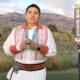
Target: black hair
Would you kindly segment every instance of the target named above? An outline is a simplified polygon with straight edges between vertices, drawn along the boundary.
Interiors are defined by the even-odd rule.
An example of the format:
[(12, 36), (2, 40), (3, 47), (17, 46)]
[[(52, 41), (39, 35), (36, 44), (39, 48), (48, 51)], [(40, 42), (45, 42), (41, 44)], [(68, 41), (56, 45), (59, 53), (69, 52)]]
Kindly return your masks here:
[(40, 16), (41, 12), (40, 9), (36, 4), (33, 4), (29, 5), (26, 9), (26, 14), (27, 12), (30, 7), (34, 7), (38, 9), (39, 13)]

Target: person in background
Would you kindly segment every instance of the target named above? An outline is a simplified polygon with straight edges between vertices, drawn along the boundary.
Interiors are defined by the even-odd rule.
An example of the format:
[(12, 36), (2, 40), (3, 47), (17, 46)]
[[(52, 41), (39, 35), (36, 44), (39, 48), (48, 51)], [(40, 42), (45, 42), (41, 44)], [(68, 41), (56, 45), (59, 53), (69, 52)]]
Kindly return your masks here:
[(41, 26), (39, 23), (39, 21), (41, 17), (41, 12), (39, 7), (36, 4), (32, 4), (30, 5), (26, 8), (25, 19), (27, 21), (24, 25), (15, 27), (12, 31), (8, 38), (7, 39), (4, 43), (3, 48), (6, 54), (10, 56), (14, 55), (15, 64), (9, 71), (7, 75), (7, 78), (10, 80), (46, 80), (46, 71), (45, 62), (47, 59), (47, 57), (52, 57), (56, 55), (57, 53), (56, 49), (56, 45), (53, 37), (49, 28), (44, 26)]
[(0, 33), (0, 42), (2, 39), (2, 37)]

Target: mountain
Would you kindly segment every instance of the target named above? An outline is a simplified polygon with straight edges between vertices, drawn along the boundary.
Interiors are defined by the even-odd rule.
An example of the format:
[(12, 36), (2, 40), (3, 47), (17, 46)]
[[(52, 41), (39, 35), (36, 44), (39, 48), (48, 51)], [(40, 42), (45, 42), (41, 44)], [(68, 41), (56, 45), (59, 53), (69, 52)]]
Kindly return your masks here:
[[(56, 26), (57, 28), (61, 30), (71, 30), (72, 28), (73, 26), (74, 28), (74, 20), (72, 18), (66, 17), (62, 15), (60, 15), (49, 13), (42, 13), (41, 16), (41, 20), (40, 18), (39, 24), (47, 26), (49, 24), (57, 25)], [(11, 27), (15, 27), (21, 25), (23, 25), (26, 21), (25, 22), (24, 14), (20, 14), (15, 12), (13, 13), (11, 13), (0, 15), (0, 27), (10, 26)]]

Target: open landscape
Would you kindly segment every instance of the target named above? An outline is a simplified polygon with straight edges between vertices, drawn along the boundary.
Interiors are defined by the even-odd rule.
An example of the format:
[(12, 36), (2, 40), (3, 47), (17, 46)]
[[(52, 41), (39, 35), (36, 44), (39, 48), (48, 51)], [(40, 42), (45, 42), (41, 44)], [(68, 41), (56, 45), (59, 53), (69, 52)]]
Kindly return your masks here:
[[(52, 34), (56, 43), (57, 51), (57, 55), (53, 57), (47, 59), (46, 63), (46, 67), (48, 72), (50, 71), (54, 72), (57, 71), (61, 72), (60, 71), (72, 70), (73, 68), (73, 71), (78, 68), (78, 59), (77, 46), (74, 40), (75, 36), (74, 38), (74, 33), (73, 35), (71, 28), (72, 30), (72, 22), (71, 22), (68, 27), (64, 27), (64, 25), (66, 25), (72, 20), (73, 22), (73, 19), (72, 19), (59, 16), (60, 15), (56, 15), (55, 14), (55, 19), (59, 19), (57, 18), (61, 19), (59, 20), (58, 21), (62, 20), (63, 21), (65, 21), (66, 19), (67, 23), (67, 24), (66, 24), (65, 23), (62, 28), (60, 27), (59, 29), (59, 25), (55, 26), (58, 28), (58, 31), (52, 31)], [(15, 56), (8, 56), (4, 53), (3, 48), (2, 48), (5, 41), (11, 32), (13, 28), (14, 27), (12, 27), (9, 25), (7, 26), (0, 27), (0, 34), (2, 34), (2, 40), (0, 42), (0, 73), (8, 72), (8, 71), (14, 64), (14, 59), (13, 57)], [(64, 73), (66, 74), (62, 73), (57, 74), (53, 73), (55, 74), (51, 73), (47, 74), (47, 80), (65, 80), (63, 79), (68, 80), (77, 80), (78, 78), (78, 72), (76, 73)], [(3, 16), (0, 16), (0, 17), (4, 22), (5, 24), (2, 25), (4, 25), (7, 23), (5, 22), (10, 20), (6, 20), (9, 19), (13, 19), (12, 22), (10, 22), (8, 23), (12, 25), (13, 26), (14, 24), (12, 23), (16, 23), (13, 21), (17, 21), (16, 26), (18, 23), (19, 22), (20, 22), (17, 18), (16, 16), (15, 19), (11, 17), (13, 16), (10, 14), (12, 16), (10, 17), (8, 13), (7, 17), (6, 14), (3, 18)], [(49, 15), (48, 19), (48, 21), (51, 16), (53, 16), (54, 18), (54, 15), (44, 14), (41, 14), (45, 16), (44, 19), (46, 23), (46, 15), (47, 16)], [(6, 75), (2, 77), (0, 77), (0, 80), (7, 80), (5, 76), (6, 76)], [(15, 17), (16, 15), (19, 16), (19, 14), (15, 13), (14, 13)], [(65, 18), (63, 20), (63, 17)], [(70, 29), (69, 27), (71, 25)], [(56, 17), (57, 16), (58, 16), (58, 18)], [(4, 17), (6, 16), (6, 18)], [(53, 20), (52, 22), (54, 22)], [(46, 25), (48, 24), (44, 24)]]
[[(54, 31), (52, 31), (53, 36), (56, 43), (57, 51), (57, 55), (54, 57), (48, 58), (48, 60), (46, 62), (47, 71), (60, 71), (73, 69), (73, 70), (78, 68), (78, 59), (77, 46), (74, 40), (74, 34), (71, 33), (73, 32), (69, 30), (65, 30), (63, 31), (60, 30), (56, 32)], [(14, 63), (13, 63), (14, 61), (13, 56), (7, 56), (4, 52), (2, 47), (4, 42), (10, 33), (11, 33), (12, 29), (13, 28), (7, 27), (3, 27), (5, 28), (0, 28), (0, 32), (2, 35), (2, 41), (0, 41), (0, 71), (1, 73), (6, 72), (12, 67)], [(69, 79), (67, 80), (77, 80), (78, 78), (78, 73), (69, 73), (71, 74), (47, 74), (47, 80), (58, 80), (58, 79), (62, 80), (66, 79), (65, 80)], [(5, 77), (1, 77), (0, 80), (7, 80)], [(5, 34), (4, 32), (5, 30)], [(62, 76), (64, 75), (64, 77)]]
[[(74, 40), (74, 33), (73, 35), (71, 31), (59, 31), (55, 32), (53, 31), (52, 33), (55, 41), (56, 43), (57, 51), (57, 55), (54, 57), (48, 58), (48, 60), (46, 62), (47, 70), (64, 70), (72, 68), (76, 68), (78, 65), (78, 57), (77, 50), (77, 46)], [(2, 35), (3, 40), (1, 41), (0, 42), (0, 66), (1, 72), (6, 70), (10, 68), (11, 65), (12, 67), (12, 61), (15, 61), (13, 60), (13, 56), (11, 57), (6, 55), (4, 52), (2, 47), (4, 42), (12, 30), (11, 28), (7, 27), (5, 28), (1, 28), (0, 31)], [(2, 32), (6, 31), (5, 32), (5, 33)], [(6, 65), (5, 66), (5, 67), (2, 66)]]
[[(3, 49), (3, 45), (5, 41), (9, 35), (15, 27), (24, 25), (25, 23), (29, 22), (26, 18), (31, 20), (31, 21), (35, 21), (39, 17), (38, 14), (39, 11), (40, 16), (39, 22), (38, 23), (42, 26), (48, 27), (50, 30), (54, 39), (56, 44), (57, 54), (53, 57), (47, 57), (46, 63), (45, 67), (46, 66), (47, 75), (46, 80), (79, 80), (80, 77), (78, 59), (79, 56), (78, 51), (79, 46), (75, 41), (76, 32), (75, 34), (76, 31), (78, 35), (76, 36), (79, 36), (80, 30), (79, 32), (80, 23), (79, 25), (80, 15), (80, 0), (0, 0), (0, 80), (9, 80), (7, 79), (6, 78), (7, 74), (11, 67), (15, 66), (14, 65), (15, 59), (14, 61), (14, 56), (15, 55), (11, 56), (6, 55)], [(32, 6), (31, 11), (29, 9), (31, 4), (33, 5), (37, 5), (38, 7), (32, 8), (35, 6)], [(25, 78), (24, 76), (20, 76), (19, 78), (21, 79), (23, 77), (23, 80), (25, 80)], [(31, 75), (32, 80), (34, 79)], [(28, 16), (26, 15), (27, 13), (28, 15)], [(34, 16), (33, 20), (32, 18)], [(30, 58), (27, 56), (26, 56), (26, 57)], [(41, 78), (37, 79), (40, 80), (40, 79)], [(29, 24), (28, 26), (30, 27)], [(34, 8), (38, 8), (36, 9)], [(39, 9), (40, 7), (40, 11)], [(28, 12), (29, 10), (29, 14)], [(35, 14), (33, 15), (31, 14)], [(38, 10), (38, 13), (37, 11)]]

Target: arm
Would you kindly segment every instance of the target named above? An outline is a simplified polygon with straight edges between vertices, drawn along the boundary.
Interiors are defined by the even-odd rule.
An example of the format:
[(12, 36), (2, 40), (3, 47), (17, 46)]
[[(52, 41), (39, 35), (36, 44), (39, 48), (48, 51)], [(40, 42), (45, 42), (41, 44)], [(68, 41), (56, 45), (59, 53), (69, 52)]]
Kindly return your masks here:
[(48, 31), (48, 39), (46, 45), (42, 45), (38, 46), (40, 45), (35, 43), (36, 42), (31, 41), (31, 49), (38, 50), (45, 56), (49, 57), (54, 56), (56, 55), (57, 51), (56, 52), (56, 47), (55, 42), (51, 33), (49, 29), (47, 27)]
[[(3, 44), (3, 48), (5, 52), (7, 55), (12, 56), (13, 54), (18, 53), (18, 50), (17, 50), (17, 45), (15, 45), (14, 34), (15, 33), (15, 28), (12, 31), (11, 34), (9, 36), (6, 41), (4, 42), (4, 44)], [(19, 44), (18, 45), (19, 45)]]
[(56, 45), (54, 39), (50, 30), (48, 28), (48, 38), (46, 46), (48, 47), (48, 51), (45, 56), (50, 57), (55, 56), (57, 54)]

